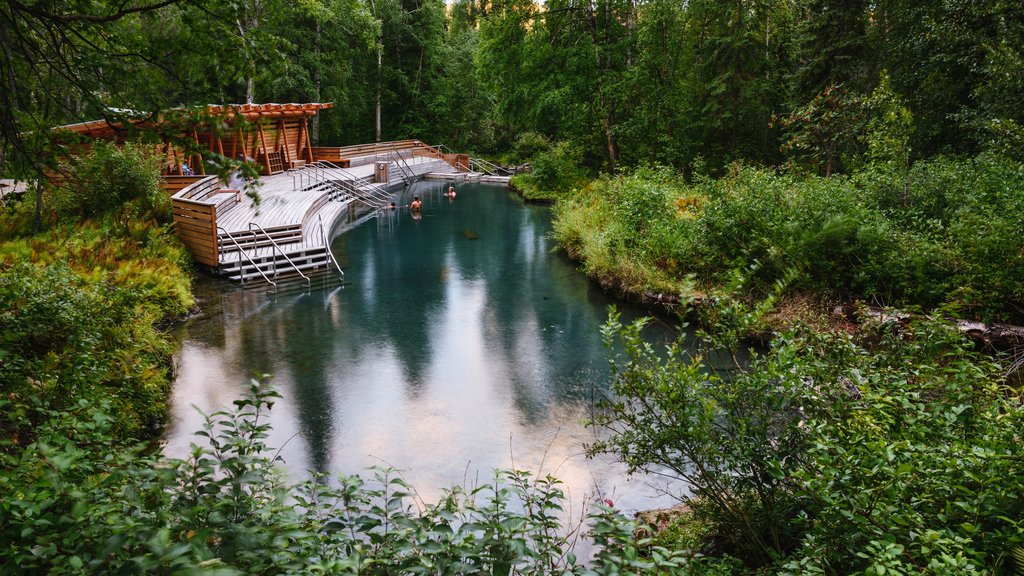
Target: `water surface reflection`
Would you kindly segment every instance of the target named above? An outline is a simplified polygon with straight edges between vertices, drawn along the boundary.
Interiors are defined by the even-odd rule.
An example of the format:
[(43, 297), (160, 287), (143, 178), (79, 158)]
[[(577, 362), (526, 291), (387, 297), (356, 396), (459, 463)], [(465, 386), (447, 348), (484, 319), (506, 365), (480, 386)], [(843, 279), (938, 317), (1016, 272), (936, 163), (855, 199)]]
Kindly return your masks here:
[[(340, 235), (333, 244), (351, 285), (273, 297), (206, 281), (201, 285), (204, 314), (184, 327), (166, 453), (182, 457), (203, 421), (194, 407), (207, 411), (231, 405), (252, 373), (269, 373), (284, 398), (273, 407), (271, 446), (280, 447), (289, 469), (297, 478), (307, 470), (357, 474), (374, 465), (396, 466), (425, 499), (433, 500), (443, 487), (489, 478), (491, 469), (510, 467), (558, 476), (576, 503), (589, 496), (611, 497), (623, 509), (644, 509), (671, 502), (658, 491), (667, 487), (650, 478), (628, 478), (622, 466), (607, 459), (586, 460), (582, 446), (594, 440), (594, 432), (584, 426), (594, 399), (607, 388), (607, 361), (598, 330), (611, 302), (563, 257), (552, 252), (549, 209), (525, 205), (506, 189), (483, 185), (460, 185), (456, 201), (441, 198), (442, 183), (411, 189), (425, 200), (422, 218), (415, 221), (407, 210), (398, 210)], [(651, 340), (674, 338), (674, 330), (663, 324), (648, 330)], [(620, 306), (626, 320), (639, 312)]]

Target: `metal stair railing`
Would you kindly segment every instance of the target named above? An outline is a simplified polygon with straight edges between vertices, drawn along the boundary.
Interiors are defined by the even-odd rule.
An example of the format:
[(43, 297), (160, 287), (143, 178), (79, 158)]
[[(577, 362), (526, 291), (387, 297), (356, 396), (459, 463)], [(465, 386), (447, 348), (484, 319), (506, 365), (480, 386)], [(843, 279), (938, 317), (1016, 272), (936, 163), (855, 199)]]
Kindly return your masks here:
[(387, 205), (391, 198), (391, 194), (386, 189), (375, 183), (365, 183), (361, 185), (356, 184), (356, 182), (363, 182), (363, 179), (356, 176), (347, 170), (336, 165), (329, 161), (317, 161), (322, 168), (326, 168), (349, 177), (351, 181), (352, 188), (351, 192), (356, 198), (372, 208), (378, 210)]
[[(259, 225), (254, 222), (251, 222), (247, 225), (251, 233), (254, 227), (258, 229), (270, 242), (273, 246), (285, 259), (294, 270), (303, 278), (307, 281), (307, 286), (311, 286), (311, 281), (294, 263), (289, 256), (285, 253), (271, 236)], [(276, 258), (271, 258), (271, 262), (273, 267), (273, 274), (275, 278), (278, 277), (277, 264)]]
[(474, 158), (470, 157), (470, 163), (471, 167), (474, 167), (476, 172), (482, 172), (489, 175), (499, 175), (498, 172), (504, 172), (506, 176), (511, 176), (512, 172), (506, 168), (497, 165), (481, 158)]
[[(340, 196), (350, 196), (355, 197), (354, 190), (350, 187), (346, 187), (344, 181), (339, 181), (329, 178), (326, 173), (324, 167), (316, 163), (307, 165), (308, 169), (306, 173), (311, 182), (324, 185), (332, 191), (329, 199), (333, 201)], [(312, 189), (311, 185), (303, 189)]]
[[(227, 236), (232, 242), (238, 250), (239, 255), (238, 262), (240, 262), (243, 255), (260, 275), (270, 284), (274, 287), (275, 294), (277, 289), (277, 284), (268, 278), (261, 269), (241, 246), (230, 232), (219, 226), (217, 226), (217, 230)], [(239, 271), (242, 283), (244, 284), (246, 279), (246, 274), (244, 268), (239, 264)]]
[[(323, 184), (324, 178), (320, 177), (318, 172), (322, 169), (314, 163), (310, 163), (301, 167), (288, 170), (292, 178), (293, 186), (293, 190), (307, 190), (313, 188), (314, 183), (318, 183)], [(298, 186), (296, 186), (296, 176), (298, 179)]]
[[(430, 145), (420, 141), (419, 141), (419, 148), (426, 151), (428, 155), (434, 158), (439, 159), (443, 159), (444, 154), (443, 149), (447, 149), (447, 147), (443, 145)], [(449, 153), (453, 153), (449, 148)]]
[(411, 183), (415, 176), (415, 172), (408, 164), (397, 148), (396, 148), (393, 143), (390, 146), (392, 154), (397, 157), (397, 161), (395, 161), (395, 165), (399, 170), (407, 187)]
[(337, 270), (343, 282), (345, 279), (345, 275), (337, 261), (330, 247), (330, 243), (327, 238), (321, 215), (318, 214), (318, 217), (320, 229), (320, 235), (327, 253), (336, 270)]

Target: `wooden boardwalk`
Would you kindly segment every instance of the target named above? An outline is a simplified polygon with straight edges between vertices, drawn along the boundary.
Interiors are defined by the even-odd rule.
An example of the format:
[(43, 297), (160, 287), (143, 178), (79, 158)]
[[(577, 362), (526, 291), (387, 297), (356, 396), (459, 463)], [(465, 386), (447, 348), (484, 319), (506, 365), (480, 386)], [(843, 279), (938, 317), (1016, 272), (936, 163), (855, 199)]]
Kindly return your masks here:
[[(377, 162), (379, 157), (342, 169), (321, 162), (259, 178), (256, 182), (259, 203), (242, 193), (225, 189), (215, 177), (199, 179), (173, 196), (175, 220), (179, 235), (192, 252), (195, 260), (220, 274), (242, 281), (262, 276), (271, 282), (282, 273), (302, 274), (303, 270), (338, 268), (328, 245), (335, 226), (355, 209), (372, 212), (383, 207), (407, 184), (431, 175), (456, 171), (444, 159), (427, 156), (410, 156), (387, 162)], [(374, 182), (380, 168), (386, 168), (387, 182)]]
[[(250, 223), (255, 223), (266, 229), (292, 225), (302, 225), (307, 212), (328, 195), (330, 191), (322, 190), (295, 190), (299, 178), (292, 172), (286, 172), (268, 176), (263, 176), (258, 179), (256, 188), (260, 201), (259, 205), (243, 194), (240, 204), (229, 209), (222, 216), (218, 213), (218, 225), (229, 233), (248, 232)], [(346, 171), (358, 178), (372, 178), (374, 166), (368, 165), (351, 168)], [(351, 179), (338, 173), (332, 178), (339, 181)], [(334, 204), (348, 204), (343, 201)]]

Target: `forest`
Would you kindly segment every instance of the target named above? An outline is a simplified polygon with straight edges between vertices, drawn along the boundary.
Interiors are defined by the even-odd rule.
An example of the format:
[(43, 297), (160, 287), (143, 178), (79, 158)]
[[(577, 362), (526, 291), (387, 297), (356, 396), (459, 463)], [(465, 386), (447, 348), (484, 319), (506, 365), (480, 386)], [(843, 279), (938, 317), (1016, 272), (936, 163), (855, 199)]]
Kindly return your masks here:
[[(37, 183), (58, 173), (57, 186), (33, 185), (23, 199), (4, 194), (0, 222), (0, 565), (3, 573), (332, 574), (1024, 574), (1024, 412), (1019, 385), (1024, 346), (984, 350), (958, 333), (953, 320), (1024, 325), (1024, 9), (1014, 0), (690, 0), (479, 0), (117, 0), (11, 0), (0, 5), (0, 178)], [(166, 409), (173, 345), (166, 329), (194, 307), (189, 257), (174, 238), (156, 161), (140, 146), (99, 146), (73, 162), (51, 128), (80, 121), (137, 119), (181, 107), (240, 102), (334, 102), (311, 127), (313, 139), (327, 146), (412, 138), (529, 169), (512, 182), (526, 198), (555, 202), (555, 238), (589, 276), (631, 300), (667, 294), (708, 351), (742, 351), (753, 333), (765, 340), (754, 360), (729, 379), (717, 376), (678, 346), (656, 352), (613, 313), (602, 335), (625, 353), (610, 359), (614, 392), (595, 421), (609, 436), (589, 449), (615, 454), (633, 469), (666, 469), (694, 487), (685, 512), (649, 530), (610, 506), (595, 504), (582, 535), (594, 543), (593, 557), (578, 558), (557, 517), (563, 503), (557, 480), (506, 470), (475, 490), (455, 486), (441, 502), (424, 505), (392, 470), (291, 486), (277, 473), (260, 416), (277, 398), (268, 378), (257, 378), (232, 410), (208, 416), (209, 444), (184, 461), (166, 461), (154, 450)], [(858, 310), (852, 317), (831, 314), (836, 305)]]

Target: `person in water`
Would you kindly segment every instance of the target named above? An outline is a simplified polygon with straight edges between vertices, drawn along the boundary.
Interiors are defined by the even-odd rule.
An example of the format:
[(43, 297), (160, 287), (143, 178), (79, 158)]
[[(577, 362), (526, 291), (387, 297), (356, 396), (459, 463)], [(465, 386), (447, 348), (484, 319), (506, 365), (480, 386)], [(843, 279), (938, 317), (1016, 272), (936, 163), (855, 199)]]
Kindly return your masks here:
[(450, 186), (446, 195), (450, 198), (454, 199), (456, 195), (455, 191), (454, 186)]
[(415, 196), (413, 200), (410, 205), (410, 209), (413, 211), (419, 211), (422, 207), (422, 203), (418, 196)]

